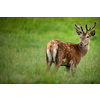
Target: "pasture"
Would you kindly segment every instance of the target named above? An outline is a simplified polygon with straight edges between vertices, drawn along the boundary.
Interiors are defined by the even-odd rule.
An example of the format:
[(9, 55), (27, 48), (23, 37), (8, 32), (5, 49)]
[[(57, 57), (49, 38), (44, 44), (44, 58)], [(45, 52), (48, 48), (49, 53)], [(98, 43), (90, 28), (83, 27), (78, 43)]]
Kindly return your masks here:
[[(94, 17), (66, 17), (43, 17), (45, 18), (37, 17), (15, 17), (5, 18), (1, 17), (0, 20), (0, 83), (3, 84), (32, 84), (100, 84), (100, 18)], [(80, 22), (84, 30), (85, 31), (86, 31), (85, 26), (87, 23), (88, 27), (92, 27), (94, 25), (94, 21), (98, 21), (99, 22), (97, 26), (96, 26), (94, 30), (96, 31), (95, 36), (91, 37), (90, 40), (90, 48), (88, 52), (85, 56), (81, 61), (76, 70), (76, 74), (73, 78), (71, 74), (66, 73), (66, 71), (65, 66), (61, 66), (58, 71), (54, 76), (53, 72), (54, 64), (52, 66), (48, 75), (46, 72), (46, 68), (47, 70), (46, 63), (46, 47), (47, 43), (53, 39), (57, 39), (66, 42), (76, 43), (76, 44), (80, 42), (80, 38), (77, 34), (75, 30), (75, 23), (77, 24)]]

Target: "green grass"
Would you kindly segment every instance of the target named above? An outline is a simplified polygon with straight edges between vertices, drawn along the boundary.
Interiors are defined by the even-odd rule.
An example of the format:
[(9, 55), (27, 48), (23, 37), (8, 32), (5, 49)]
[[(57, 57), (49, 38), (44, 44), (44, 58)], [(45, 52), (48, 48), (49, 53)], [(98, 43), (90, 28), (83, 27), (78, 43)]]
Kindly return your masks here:
[[(30, 18), (26, 17), (22, 18), (15, 18), (11, 17), (13, 18), (0, 18), (0, 83), (31, 83), (48, 84), (46, 83), (53, 84), (100, 84), (100, 18), (92, 17), (88, 18), (84, 17), (85, 18), (73, 18), (75, 17), (69, 18), (71, 17), (63, 18), (64, 17), (59, 18), (59, 17), (55, 18), (51, 17), (52, 18), (46, 17), (48, 18), (35, 18), (37, 17)], [(67, 74), (64, 66), (61, 66), (55, 76), (53, 72), (54, 65), (53, 64), (49, 74), (46, 73), (46, 46), (49, 41), (53, 39), (57, 39), (66, 42), (78, 43), (80, 42), (80, 38), (79, 37), (75, 31), (75, 22), (77, 25), (80, 21), (82, 25), (84, 30), (85, 30), (85, 24), (89, 25), (88, 26), (88, 27), (92, 27), (94, 25), (94, 21), (99, 21), (99, 23), (96, 27), (95, 29), (96, 33), (94, 37), (91, 37), (90, 44), (90, 48), (87, 54), (82, 60), (78, 66), (76, 72), (75, 76), (73, 77), (69, 74)]]

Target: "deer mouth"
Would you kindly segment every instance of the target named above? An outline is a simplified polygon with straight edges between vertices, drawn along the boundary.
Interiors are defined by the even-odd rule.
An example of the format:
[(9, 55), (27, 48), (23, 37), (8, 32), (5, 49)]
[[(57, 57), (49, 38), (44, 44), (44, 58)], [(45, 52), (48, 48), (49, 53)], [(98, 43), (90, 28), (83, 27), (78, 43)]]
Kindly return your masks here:
[(84, 45), (80, 45), (80, 47), (86, 47)]

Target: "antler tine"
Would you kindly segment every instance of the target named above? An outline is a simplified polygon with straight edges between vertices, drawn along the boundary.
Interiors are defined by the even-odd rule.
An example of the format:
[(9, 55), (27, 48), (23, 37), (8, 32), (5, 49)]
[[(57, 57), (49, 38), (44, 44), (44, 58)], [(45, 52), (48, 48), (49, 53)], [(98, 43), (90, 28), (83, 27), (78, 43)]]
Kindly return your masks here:
[(81, 23), (79, 23), (79, 27), (81, 27)]
[(87, 25), (86, 23), (86, 34), (88, 34), (88, 33), (91, 28), (88, 30)]
[(95, 29), (95, 26), (99, 23), (95, 21), (94, 24), (94, 25), (91, 29), (91, 31), (94, 27)]
[(93, 27), (88, 29), (86, 24), (86, 28), (87, 32), (85, 33), (87, 33), (93, 29), (95, 28), (95, 26), (99, 23), (95, 21), (94, 24), (94, 26)]
[(75, 23), (76, 28), (77, 27), (83, 34), (84, 32), (81, 26), (81, 24), (80, 22), (78, 27)]
[(87, 23), (86, 25), (86, 29), (88, 32)]
[(79, 29), (81, 28), (75, 24), (75, 26)]

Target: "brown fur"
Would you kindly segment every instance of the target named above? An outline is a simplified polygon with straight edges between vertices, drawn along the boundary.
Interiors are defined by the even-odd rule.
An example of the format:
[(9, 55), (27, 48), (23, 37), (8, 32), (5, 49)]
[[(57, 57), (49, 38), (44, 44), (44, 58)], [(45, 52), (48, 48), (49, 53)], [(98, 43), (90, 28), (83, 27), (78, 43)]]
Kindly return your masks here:
[[(73, 65), (76, 65), (74, 66), (78, 65), (81, 60), (82, 54), (81, 56), (81, 51), (79, 45), (80, 44), (67, 43), (57, 40), (53, 40), (49, 42), (47, 46), (47, 49), (49, 49), (51, 54), (52, 54), (54, 45), (55, 43), (58, 47), (58, 50), (56, 47), (57, 52), (56, 59), (55, 57), (56, 61), (54, 62), (56, 67), (57, 67), (56, 72), (57, 70), (60, 66), (66, 66), (66, 69), (68, 67), (70, 71), (70, 68), (69, 67)], [(47, 62), (48, 65), (48, 56), (46, 56)]]

